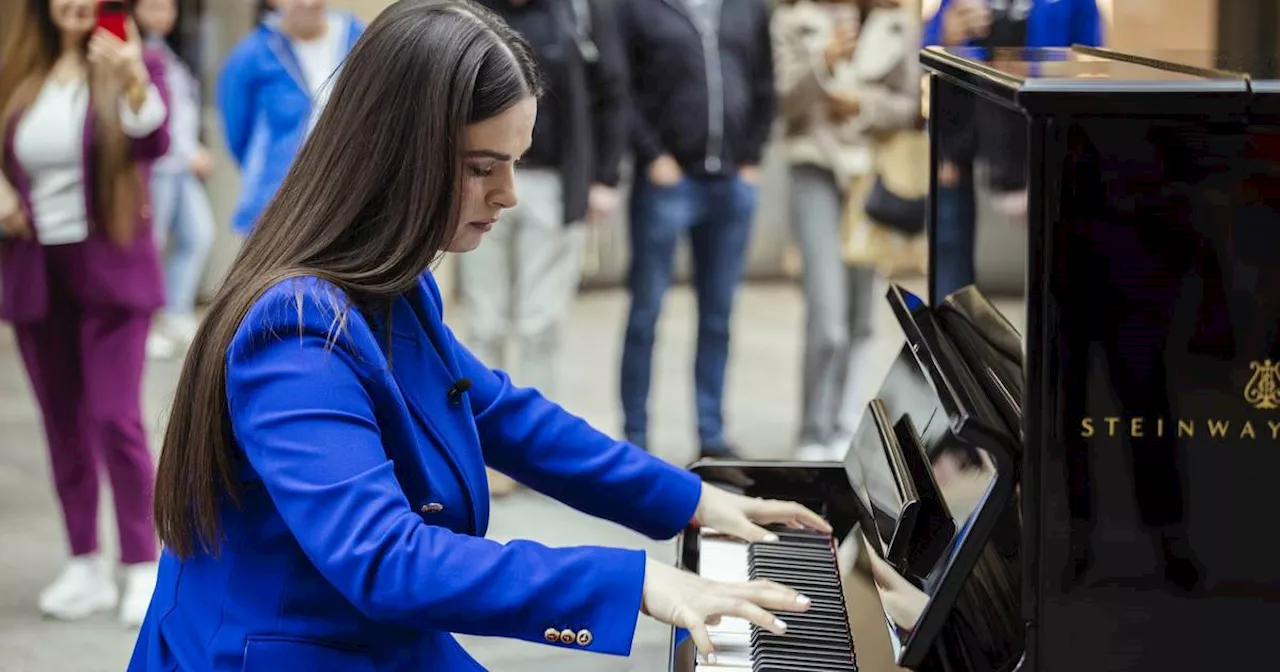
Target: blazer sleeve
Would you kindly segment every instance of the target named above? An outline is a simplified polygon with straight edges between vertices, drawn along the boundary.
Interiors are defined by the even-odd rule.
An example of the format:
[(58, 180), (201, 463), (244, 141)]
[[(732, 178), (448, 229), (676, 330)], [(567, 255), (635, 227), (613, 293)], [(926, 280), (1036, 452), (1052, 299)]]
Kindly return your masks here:
[(594, 639), (585, 649), (601, 653), (628, 655), (640, 610), (645, 566), (644, 552), (594, 547), (549, 548), (526, 540), (501, 544), (426, 524), (412, 509), (383, 450), (370, 379), (389, 374), (370, 363), (379, 359), (375, 338), (364, 321), (352, 316), (336, 339), (331, 339), (335, 313), (331, 302), (308, 290), (268, 293), (248, 314), (226, 355), (227, 395), (235, 439), (304, 553), (333, 587), (369, 618), (399, 626), (543, 642), (547, 622), (592, 630)]
[(620, 164), (627, 145), (627, 137), (630, 120), (627, 112), (629, 79), (626, 58), (619, 40), (615, 13), (612, 7), (601, 6), (600, 0), (588, 2), (593, 39), (598, 49), (598, 60), (594, 67), (588, 67), (592, 91), (595, 143), (594, 182), (615, 187), (620, 180)]
[[(469, 394), (482, 448), (488, 465), (586, 514), (609, 520), (657, 540), (671, 539), (691, 522), (701, 496), (702, 482), (696, 474), (671, 464), (627, 442), (616, 441), (531, 388), (516, 387), (505, 373), (491, 369), (448, 334), (463, 376), (473, 381)], [(437, 311), (442, 306), (438, 288), (430, 284)]]
[(741, 165), (758, 165), (762, 160), (765, 148), (770, 138), (777, 114), (777, 98), (775, 87), (773, 44), (771, 37), (771, 9), (763, 0), (757, 4), (759, 16), (756, 39), (757, 49), (755, 61), (752, 68), (751, 97), (751, 112), (745, 134), (746, 136), (738, 157)]
[(223, 131), (229, 152), (239, 166), (244, 166), (248, 159), (248, 151), (257, 113), (257, 103), (251, 64), (251, 51), (249, 43), (241, 43), (227, 59), (219, 75), (217, 84), (216, 103), (223, 127)]
[[(144, 111), (160, 115), (160, 120), (153, 130), (140, 137), (130, 137), (131, 154), (136, 160), (152, 161), (164, 156), (169, 150), (171, 140), (169, 130), (168, 118), (171, 103), (164, 64), (162, 58), (152, 50), (144, 50), (143, 59), (150, 80), (149, 95), (158, 95), (158, 101), (149, 99), (148, 104), (152, 105), (153, 109)], [(159, 111), (154, 108), (158, 103)]]
[(617, 32), (626, 63), (627, 81), (627, 129), (631, 141), (633, 158), (637, 171), (645, 170), (648, 165), (666, 152), (659, 134), (646, 117), (642, 100), (646, 93), (644, 87), (645, 70), (643, 66), (646, 48), (641, 33), (642, 20), (635, 15), (636, 11), (630, 0), (617, 0), (614, 8)]

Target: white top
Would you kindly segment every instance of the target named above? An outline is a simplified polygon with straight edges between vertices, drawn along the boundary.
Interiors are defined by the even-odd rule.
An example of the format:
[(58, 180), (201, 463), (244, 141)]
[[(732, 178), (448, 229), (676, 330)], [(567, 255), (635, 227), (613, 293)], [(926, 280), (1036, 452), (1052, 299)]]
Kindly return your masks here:
[[(49, 76), (34, 102), (21, 117), (15, 136), (15, 158), (30, 181), (29, 199), (34, 230), (39, 242), (46, 245), (71, 244), (85, 240), (89, 233), (84, 184), (84, 132), (89, 102), (89, 87), (83, 78), (62, 84)], [(120, 100), (119, 111), (123, 132), (131, 138), (142, 138), (156, 131), (166, 120), (166, 108), (157, 88), (150, 85), (142, 108), (135, 114), (124, 98)]]
[(345, 54), (346, 30), (345, 22), (337, 17), (330, 17), (324, 34), (319, 37), (308, 40), (293, 39), (292, 44), (307, 84), (313, 96), (319, 100), (323, 100), (322, 88), (338, 68)]
[(306, 85), (312, 95), (313, 103), (310, 116), (307, 123), (307, 134), (311, 132), (328, 100), (333, 83), (332, 79), (346, 55), (348, 34), (350, 29), (346, 18), (343, 14), (330, 13), (325, 33), (319, 37), (308, 40), (290, 39), (294, 53), (298, 59)]

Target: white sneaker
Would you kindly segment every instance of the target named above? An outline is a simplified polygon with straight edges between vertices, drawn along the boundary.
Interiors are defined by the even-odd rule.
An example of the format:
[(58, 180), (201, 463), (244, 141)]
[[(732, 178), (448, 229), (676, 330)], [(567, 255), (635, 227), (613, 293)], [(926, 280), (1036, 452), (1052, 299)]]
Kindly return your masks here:
[(130, 627), (139, 627), (147, 615), (157, 579), (157, 564), (153, 562), (130, 565), (125, 568), (125, 584), (119, 617), (124, 624)]
[(63, 620), (76, 620), (85, 618), (96, 612), (114, 609), (118, 602), (119, 593), (108, 564), (96, 555), (73, 557), (57, 578), (39, 595), (39, 607), (46, 616)]
[(178, 348), (183, 349), (189, 346), (194, 339), (200, 323), (194, 316), (186, 315), (177, 316), (165, 315), (161, 319), (165, 333), (175, 344)]
[(154, 327), (147, 337), (146, 346), (146, 354), (149, 359), (156, 360), (170, 359), (175, 356), (177, 349), (177, 344), (168, 336), (163, 332)]
[(795, 459), (799, 461), (814, 462), (821, 462), (829, 460), (829, 449), (826, 445), (816, 442), (803, 445), (798, 448), (795, 454)]

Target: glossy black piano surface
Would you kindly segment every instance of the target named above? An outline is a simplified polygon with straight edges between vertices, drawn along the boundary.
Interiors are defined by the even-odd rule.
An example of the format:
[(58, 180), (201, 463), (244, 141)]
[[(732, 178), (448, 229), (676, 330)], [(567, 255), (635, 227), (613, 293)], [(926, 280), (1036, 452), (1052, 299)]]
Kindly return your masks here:
[[(908, 292), (895, 286), (887, 298), (901, 310), (900, 322), (908, 338), (864, 418), (844, 463), (704, 462), (693, 467), (705, 480), (747, 495), (798, 501), (822, 513), (835, 527), (834, 544), (865, 534), (900, 574), (915, 586), (916, 609), (882, 614), (898, 661), (914, 668), (995, 671), (1016, 663), (1021, 653), (1022, 631), (1019, 610), (1019, 526), (1011, 500), (1016, 483), (1016, 440), (997, 407), (1009, 405), (1005, 400), (989, 401), (983, 383), (971, 371), (1007, 370), (1011, 353), (998, 351), (1021, 339), (973, 288), (960, 292), (949, 309), (966, 328), (967, 340), (950, 338), (937, 314)], [(680, 539), (679, 566), (708, 576), (708, 563), (724, 563), (723, 542), (691, 528)], [(696, 664), (693, 643), (673, 632), (672, 671), (719, 669)], [(811, 569), (804, 574), (839, 590), (841, 577), (823, 553), (824, 570)], [(781, 548), (771, 552), (772, 561), (797, 568), (816, 559)], [(808, 665), (805, 659), (777, 651), (788, 663), (786, 667), (757, 669), (817, 670), (834, 668)], [(845, 630), (825, 634), (826, 645), (842, 652), (850, 634)], [(882, 608), (878, 603), (842, 605), (845, 610)], [(774, 645), (789, 644), (787, 635), (773, 639)], [(1000, 383), (1020, 390), (1020, 380)], [(856, 646), (850, 646), (849, 659), (856, 661)], [(753, 651), (749, 662), (758, 663), (758, 653)], [(750, 545), (753, 552), (769, 545)], [(789, 624), (803, 620), (789, 615)]]
[[(920, 443), (957, 524), (949, 539), (914, 539), (915, 559), (939, 557), (930, 572), (899, 557), (896, 564), (927, 598), (913, 615), (884, 615), (901, 662), (920, 670), (1075, 672), (1275, 668), (1269, 632), (1280, 622), (1280, 548), (1266, 542), (1275, 508), (1270, 492), (1280, 468), (1280, 130), (1280, 82), (1275, 59), (1157, 54), (1127, 55), (1092, 48), (998, 51), (928, 49), (921, 54), (931, 81), (930, 291), (926, 300), (889, 295), (907, 342), (879, 391), (880, 414)], [(1025, 330), (1020, 337), (972, 291), (940, 291), (939, 177), (944, 158), (967, 155), (979, 208), (1003, 215), (1026, 233)], [(702, 476), (754, 496), (794, 499), (826, 514), (842, 540), (867, 516), (857, 505), (857, 478), (845, 464), (736, 463), (699, 465)], [(680, 565), (697, 572), (700, 560), (696, 530), (682, 536)], [(849, 454), (883, 454), (884, 433), (863, 431)], [(986, 488), (959, 498), (955, 475), (989, 474)], [(692, 645), (673, 642), (672, 670), (694, 670)], [(848, 605), (847, 612), (881, 605)]]
[[(1280, 248), (1280, 83), (1274, 58), (1156, 53), (1129, 55), (1090, 49), (1035, 50), (997, 53), (929, 48), (921, 56), (931, 74), (932, 144), (944, 153), (970, 150), (981, 195), (1005, 206), (1021, 192), (1027, 239), (1021, 491), (1026, 656), (1021, 669), (1040, 672), (1275, 668), (1269, 633), (1280, 620), (1280, 548), (1264, 542), (1276, 507), (1271, 493), (1280, 465)], [(937, 206), (938, 154), (935, 150), (933, 204)], [(931, 268), (946, 252), (933, 244)], [(936, 241), (937, 209), (929, 222)]]

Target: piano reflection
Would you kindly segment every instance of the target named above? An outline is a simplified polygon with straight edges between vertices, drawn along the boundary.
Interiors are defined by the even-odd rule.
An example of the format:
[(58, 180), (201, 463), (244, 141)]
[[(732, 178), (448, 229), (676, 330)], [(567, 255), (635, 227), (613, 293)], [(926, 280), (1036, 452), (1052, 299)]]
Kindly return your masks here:
[[(1124, 53), (1088, 48), (1005, 51), (928, 48), (920, 56), (932, 80), (930, 109), (977, 95), (1004, 132), (1026, 132), (1025, 203), (1019, 209), (1027, 237), (1022, 333), (974, 286), (943, 296), (934, 289), (938, 250), (932, 246), (927, 298), (894, 285), (886, 296), (905, 342), (863, 417), (843, 463), (701, 462), (692, 467), (702, 478), (751, 496), (792, 499), (822, 513), (835, 529), (830, 538), (794, 533), (777, 545), (740, 544), (691, 528), (678, 539), (679, 566), (712, 577), (770, 576), (823, 596), (823, 606), (793, 632), (775, 637), (727, 619), (711, 631), (722, 651), (716, 667), (698, 664), (693, 643), (673, 632), (670, 670), (859, 670), (856, 617), (875, 611), (899, 666), (922, 671), (1040, 672), (1274, 669), (1271, 632), (1280, 620), (1280, 547), (1269, 542), (1280, 455), (1280, 79), (1274, 57), (1250, 63), (1223, 57)], [(880, 599), (847, 600), (853, 581), (873, 575)], [(1009, 177), (988, 175), (991, 197)], [(930, 238), (937, 223), (936, 201), (931, 197)], [(929, 129), (935, 149), (946, 126)]]
[[(1001, 378), (1020, 367), (1020, 351), (1007, 348), (1021, 338), (974, 287), (957, 292), (944, 311), (929, 310), (920, 298), (895, 285), (887, 294), (907, 338), (880, 391), (868, 405), (844, 463), (737, 462), (708, 461), (693, 467), (704, 479), (746, 495), (797, 500), (824, 514), (835, 529), (831, 536), (783, 531), (781, 544), (745, 543), (729, 540), (711, 531), (690, 529), (680, 538), (679, 565), (709, 578), (724, 580), (765, 577), (795, 586), (816, 600), (810, 613), (788, 615), (788, 633), (774, 636), (738, 619), (726, 618), (708, 629), (718, 652), (716, 665), (699, 664), (693, 642), (673, 634), (672, 671), (738, 669), (789, 671), (859, 669), (848, 610), (881, 606), (846, 604), (839, 558), (842, 547), (872, 553), (880, 582), (896, 587), (895, 600), (884, 600), (884, 622), (900, 664), (919, 669), (940, 665), (939, 655), (973, 658), (963, 669), (996, 671), (1016, 661), (1021, 652), (1017, 516), (1009, 505), (1016, 483), (1017, 440), (1003, 414), (1011, 413), (1008, 392), (991, 401), (987, 390), (1018, 390), (1022, 381)], [(949, 336), (947, 323), (963, 337)]]

